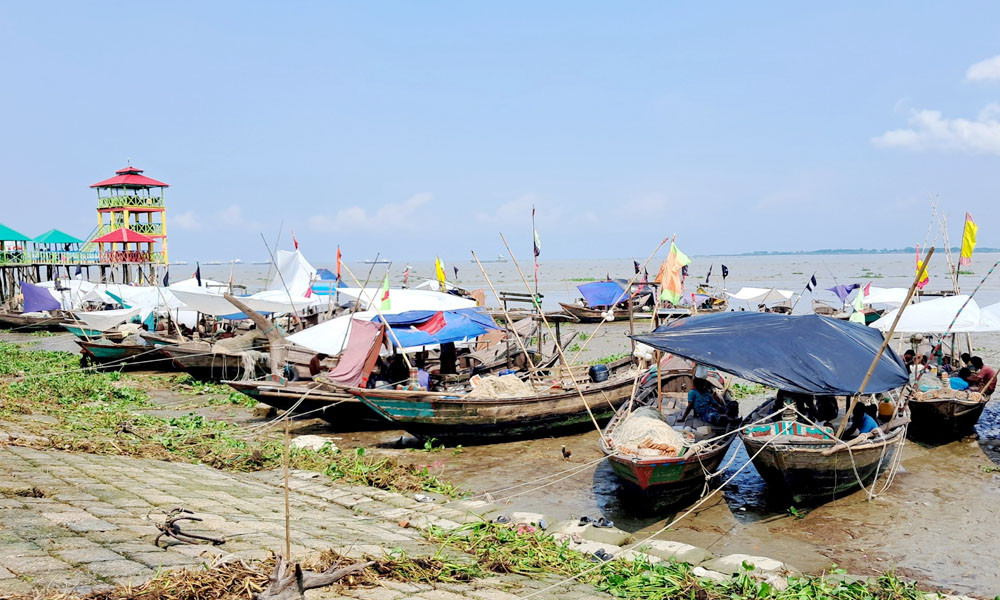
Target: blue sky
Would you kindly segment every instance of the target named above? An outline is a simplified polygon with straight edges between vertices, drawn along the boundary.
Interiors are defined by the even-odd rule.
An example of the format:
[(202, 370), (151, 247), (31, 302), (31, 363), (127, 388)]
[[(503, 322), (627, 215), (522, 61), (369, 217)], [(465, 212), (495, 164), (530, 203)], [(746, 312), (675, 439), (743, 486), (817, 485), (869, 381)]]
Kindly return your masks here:
[(555, 258), (645, 256), (663, 236), (678, 233), (678, 246), (693, 254), (834, 247), (898, 247), (924, 241), (933, 195), (951, 219), (954, 239), (966, 209), (977, 218), (981, 245), (1000, 245), (997, 200), (1000, 183), (1000, 58), (1000, 5), (992, 3), (885, 2), (823, 7), (798, 3), (642, 3), (532, 2), (292, 3), (4, 3), (0, 8), (0, 111), (0, 172), (5, 224), (33, 235), (55, 226), (83, 236), (93, 228), (96, 200), (88, 185), (113, 174), (130, 159), (148, 175), (168, 182), (168, 221), (173, 259), (259, 259), (265, 255), (259, 232), (273, 239), (282, 220), (318, 263), (331, 258), (337, 243), (355, 260), (380, 252), (399, 260), (498, 254), (500, 230), (526, 252), (530, 247), (530, 206), (536, 205), (544, 255)]

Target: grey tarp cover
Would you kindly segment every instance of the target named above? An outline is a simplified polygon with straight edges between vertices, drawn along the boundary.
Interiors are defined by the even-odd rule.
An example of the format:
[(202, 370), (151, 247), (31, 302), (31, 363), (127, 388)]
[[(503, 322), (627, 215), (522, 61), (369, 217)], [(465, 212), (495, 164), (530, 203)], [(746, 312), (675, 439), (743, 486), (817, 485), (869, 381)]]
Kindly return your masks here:
[[(631, 336), (637, 341), (764, 385), (788, 391), (818, 395), (851, 395), (857, 392), (883, 340), (882, 334), (870, 327), (817, 315), (784, 315), (772, 313), (729, 312), (685, 318), (658, 328), (653, 333)], [(877, 393), (901, 387), (908, 382), (908, 371), (898, 356), (887, 346), (865, 390), (866, 393)]]

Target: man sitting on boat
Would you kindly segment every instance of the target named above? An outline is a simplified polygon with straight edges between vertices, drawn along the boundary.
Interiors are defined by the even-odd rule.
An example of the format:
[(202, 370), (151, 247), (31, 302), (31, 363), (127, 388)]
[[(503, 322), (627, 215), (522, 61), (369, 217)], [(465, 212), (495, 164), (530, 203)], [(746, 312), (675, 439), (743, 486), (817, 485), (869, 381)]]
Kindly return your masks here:
[(692, 410), (698, 418), (714, 426), (725, 426), (739, 421), (738, 413), (739, 407), (736, 402), (728, 398), (728, 393), (725, 398), (719, 398), (716, 394), (713, 385), (706, 379), (697, 375), (704, 375), (704, 367), (699, 366), (693, 381), (693, 387), (688, 394), (688, 405), (680, 422), (685, 421)]
[(996, 372), (992, 367), (985, 365), (981, 357), (973, 356), (970, 361), (972, 367), (976, 372), (969, 377), (970, 388), (974, 391), (978, 391), (985, 396), (991, 396), (996, 386), (996, 380), (997, 376)]
[(859, 435), (868, 433), (878, 428), (878, 423), (870, 413), (868, 407), (859, 401), (855, 406), (852, 413), (850, 426), (844, 433), (843, 439), (855, 437)]

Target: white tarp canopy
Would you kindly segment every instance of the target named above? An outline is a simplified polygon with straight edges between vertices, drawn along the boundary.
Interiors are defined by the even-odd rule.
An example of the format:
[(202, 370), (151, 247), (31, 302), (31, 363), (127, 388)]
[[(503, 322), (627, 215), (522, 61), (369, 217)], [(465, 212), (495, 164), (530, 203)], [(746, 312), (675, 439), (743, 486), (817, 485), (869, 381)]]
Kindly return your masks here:
[(279, 250), (276, 256), (277, 272), (266, 289), (284, 292), (293, 299), (302, 297), (307, 293), (316, 277), (316, 270), (304, 257), (298, 249), (293, 252)]
[(737, 293), (727, 293), (728, 297), (738, 300), (742, 300), (751, 303), (764, 303), (781, 302), (790, 300), (794, 294), (794, 291), (781, 290), (773, 288), (742, 287)]
[(346, 345), (349, 333), (349, 325), (352, 318), (364, 321), (369, 321), (378, 314), (373, 311), (361, 311), (356, 313), (339, 316), (303, 330), (294, 334), (287, 336), (287, 340), (311, 350), (333, 356), (340, 354)]
[(79, 280), (61, 279), (59, 282), (61, 288), (67, 288), (63, 291), (57, 291), (55, 288), (55, 281), (50, 281), (40, 282), (39, 286), (47, 289), (51, 295), (65, 307), (70, 308), (78, 308), (87, 302), (104, 302), (108, 301), (104, 295), (99, 293), (98, 289), (98, 285), (87, 281)]
[(74, 312), (76, 319), (91, 329), (102, 331), (108, 331), (122, 323), (131, 319), (140, 313), (140, 308), (125, 308), (99, 311), (78, 311)]
[[(315, 296), (290, 298), (286, 291), (267, 290), (248, 296), (236, 297), (254, 311), (265, 313), (285, 313), (300, 312), (304, 309), (314, 305), (325, 304), (326, 301)], [(219, 316), (236, 314), (242, 312), (224, 298), (221, 289), (217, 292), (209, 290), (174, 290), (173, 295), (190, 309), (205, 314)]]
[[(863, 296), (862, 300), (864, 304), (884, 304), (897, 306), (902, 305), (906, 298), (908, 292), (908, 288), (882, 288), (873, 286), (869, 288), (869, 295)], [(862, 289), (856, 293), (863, 293)]]
[[(965, 295), (958, 295), (921, 302), (907, 307), (895, 329), (896, 333), (945, 333), (955, 316), (969, 297)], [(955, 333), (974, 332), (989, 332), (1000, 331), (1000, 303), (981, 309), (973, 298), (964, 308), (950, 331)], [(869, 325), (886, 333), (890, 328), (899, 310), (898, 308), (887, 313)]]
[[(437, 291), (409, 289), (390, 288), (389, 293), (390, 310), (381, 311), (386, 314), (396, 314), (412, 310), (431, 310), (440, 311), (476, 307), (476, 302), (470, 299)], [(371, 310), (381, 307), (381, 288), (339, 288), (339, 293), (358, 300), (364, 309)]]

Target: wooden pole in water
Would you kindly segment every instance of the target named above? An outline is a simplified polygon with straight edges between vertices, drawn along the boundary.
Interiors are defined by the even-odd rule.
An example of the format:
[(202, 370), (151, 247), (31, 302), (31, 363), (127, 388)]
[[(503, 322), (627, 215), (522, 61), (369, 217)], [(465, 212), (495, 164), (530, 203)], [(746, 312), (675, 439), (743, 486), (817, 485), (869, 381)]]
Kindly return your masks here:
[(507, 310), (506, 306), (502, 301), (496, 289), (477, 256), (475, 251), (471, 251), (474, 259), (477, 265), (480, 269), (486, 281), (497, 300), (500, 304), (505, 316), (508, 326), (513, 334), (529, 365), (528, 372), (529, 377), (534, 383), (535, 381), (533, 374), (536, 366), (532, 363), (531, 358), (523, 341), (514, 327), (514, 324)]
[[(559, 342), (554, 339), (555, 347), (560, 359), (568, 372), (573, 385), (585, 407), (589, 416), (602, 439), (604, 437), (589, 404), (584, 396), (580, 387), (572, 373), (572, 364), (567, 359)], [(501, 232), (500, 236), (504, 244), (521, 279), (530, 295), (531, 287), (520, 268), (514, 255), (506, 239)], [(543, 312), (539, 312), (542, 320), (551, 336), (551, 327)]]
[(900, 307), (887, 334), (867, 371), (858, 391), (853, 396), (848, 406), (843, 419), (836, 433), (836, 438), (840, 438), (846, 428), (853, 410), (868, 384), (873, 373), (893, 335), (903, 313), (910, 302), (917, 288), (917, 285), (926, 271), (928, 263), (935, 250), (932, 245), (928, 251), (909, 289), (904, 302)]

